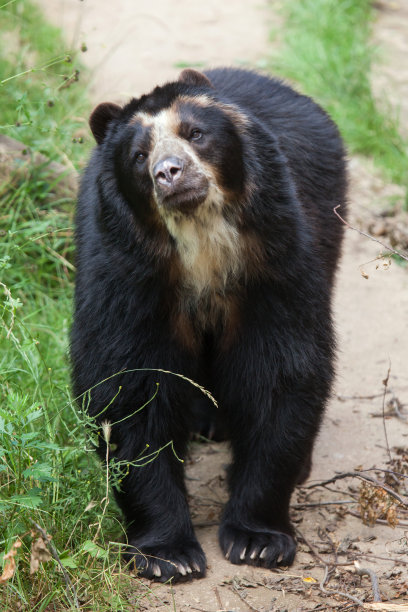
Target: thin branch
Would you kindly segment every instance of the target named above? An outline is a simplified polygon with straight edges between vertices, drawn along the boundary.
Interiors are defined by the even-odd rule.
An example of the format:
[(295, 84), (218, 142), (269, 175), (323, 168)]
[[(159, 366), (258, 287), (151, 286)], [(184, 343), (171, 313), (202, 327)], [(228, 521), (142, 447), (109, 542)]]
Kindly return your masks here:
[(323, 559), (320, 555), (305, 537), (299, 530), (300, 529), (296, 529), (296, 533), (299, 538), (303, 541), (310, 550), (312, 554), (323, 566), (327, 567), (328, 564), (326, 560)]
[(347, 499), (347, 500), (326, 501), (314, 502), (307, 502), (303, 503), (291, 504), (291, 508), (296, 509), (302, 509), (306, 508), (319, 507), (331, 505), (356, 504), (359, 502), (355, 500), (351, 500)]
[[(375, 523), (386, 525), (390, 526), (390, 524), (387, 520), (378, 518), (375, 518)], [(352, 516), (361, 519), (361, 515), (356, 512), (350, 511), (352, 510), (347, 510), (347, 513)], [(406, 522), (398, 520), (397, 527), (408, 527), (408, 522)]]
[(404, 560), (391, 557), (387, 557), (375, 555), (369, 553), (365, 553), (361, 552), (358, 556), (369, 559), (377, 559), (382, 560), (393, 563), (393, 564), (397, 565), (399, 564), (408, 565), (408, 561), (404, 561)]
[(408, 474), (404, 474), (400, 472), (397, 472), (393, 470), (390, 470), (382, 468), (372, 467), (373, 468), (369, 468), (360, 470), (361, 473), (373, 471), (376, 472), (380, 472), (393, 475), (393, 476), (397, 476), (399, 477), (408, 479)]
[(356, 471), (352, 472), (341, 473), (336, 475), (330, 479), (304, 486), (298, 488), (309, 489), (314, 488), (320, 486), (324, 486), (335, 482), (338, 480), (350, 477), (359, 479), (373, 484), (377, 487), (382, 489), (388, 493), (392, 497), (398, 501), (401, 505), (408, 508), (408, 500), (397, 494), (394, 490), (375, 479), (360, 472)]
[(248, 606), (248, 608), (254, 612), (260, 612), (260, 610), (252, 605), (247, 599), (247, 597), (242, 594), (235, 583), (235, 582), (231, 585), (230, 589), (237, 594), (240, 599)]
[(387, 245), (381, 241), (369, 234), (351, 225), (342, 217), (340, 215), (337, 211), (341, 206), (340, 204), (333, 209), (334, 214), (338, 217), (340, 221), (350, 229), (353, 230), (379, 244), (384, 248), (394, 254), (400, 257), (406, 261), (408, 261), (408, 256), (407, 256)]
[(214, 587), (213, 590), (215, 594), (217, 601), (218, 604), (221, 611), (224, 608), (222, 603), (220, 595), (217, 587)]
[(382, 418), (384, 434), (386, 445), (387, 452), (389, 459), (390, 463), (392, 461), (387, 432), (385, 421), (385, 399), (387, 391), (388, 384), (391, 368), (391, 364), (390, 362), (388, 369), (386, 377), (383, 381), (384, 389), (382, 401)]
[[(383, 392), (379, 393), (370, 395), (356, 395), (350, 396), (338, 395), (336, 396), (339, 401), (356, 400), (370, 400), (378, 398), (383, 396)], [(387, 393), (392, 393), (388, 389)]]
[(352, 601), (356, 604), (362, 607), (364, 606), (364, 603), (359, 599), (353, 596), (343, 592), (331, 589), (327, 590), (324, 586), (327, 580), (329, 568), (326, 564), (325, 569), (325, 574), (322, 580), (319, 585), (320, 590), (325, 594), (330, 596), (337, 595), (343, 597)]
[(379, 586), (378, 579), (374, 571), (368, 568), (364, 568), (357, 559), (354, 564), (356, 571), (359, 576), (363, 576), (366, 575), (370, 577), (372, 585), (373, 595), (373, 602), (382, 602), (381, 598)]
[(37, 531), (39, 532), (47, 546), (52, 556), (59, 565), (63, 575), (63, 577), (67, 587), (66, 594), (67, 592), (67, 597), (70, 602), (76, 609), (80, 610), (77, 594), (74, 586), (72, 583), (68, 573), (67, 572), (61, 561), (56, 548), (50, 539), (46, 531), (38, 525), (35, 521), (31, 520), (31, 522)]

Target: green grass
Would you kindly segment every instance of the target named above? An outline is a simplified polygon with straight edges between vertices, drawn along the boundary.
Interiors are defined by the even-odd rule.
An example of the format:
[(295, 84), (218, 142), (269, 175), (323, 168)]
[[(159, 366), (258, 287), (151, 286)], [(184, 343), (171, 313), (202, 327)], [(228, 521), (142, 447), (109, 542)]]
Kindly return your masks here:
[(3, 3), (0, 14), (0, 132), (21, 141), (53, 159), (71, 163), (77, 163), (86, 157), (83, 150), (93, 144), (88, 132), (86, 119), (89, 113), (89, 105), (83, 83), (83, 73), (78, 56), (67, 50), (63, 43), (59, 30), (46, 22), (38, 9), (27, 0), (15, 0)]
[[(155, 594), (131, 575), (119, 561), (124, 534), (118, 510), (112, 498), (111, 488), (126, 467), (110, 465), (107, 471), (101, 464), (95, 452), (98, 430), (85, 411), (79, 410), (71, 396), (67, 348), (73, 284), (73, 246), (71, 220), (72, 201), (58, 197), (47, 167), (31, 168), (30, 173), (18, 174), (0, 189), (0, 529), (0, 566), (7, 565), (4, 557), (19, 539), (23, 543), (17, 553), (17, 567), (12, 578), (0, 587), (0, 609), (29, 611), (75, 609), (72, 591), (67, 587), (57, 561), (53, 559), (41, 563), (37, 572), (30, 576), (30, 551), (38, 536), (32, 525), (36, 523), (50, 535), (62, 564), (69, 575), (82, 610), (136, 610), (141, 597), (156, 601)], [(146, 451), (147, 455), (138, 459), (141, 465), (155, 458), (157, 452)]]
[(121, 610), (135, 586), (134, 581), (121, 567), (119, 560), (120, 546), (111, 543), (124, 538), (114, 502), (105, 505), (105, 471), (101, 466), (89, 438), (93, 427), (86, 415), (77, 410), (70, 395), (69, 366), (67, 356), (67, 342), (71, 313), (72, 285), (72, 241), (71, 218), (66, 211), (74, 203), (57, 198), (47, 168), (34, 169), (20, 181), (16, 179), (4, 186), (0, 194), (0, 385), (0, 553), (8, 552), (18, 536), (23, 543), (17, 554), (18, 566), (14, 577), (0, 588), (0, 609), (9, 610), (28, 610), (63, 609), (68, 605), (65, 582), (54, 559), (42, 564), (34, 576), (29, 573), (30, 549), (34, 539), (31, 533), (33, 520), (52, 535), (53, 542), (86, 610)]
[[(125, 610), (138, 608), (138, 598), (146, 596), (146, 590), (120, 565), (120, 543), (123, 539), (123, 531), (111, 491), (106, 499), (106, 472), (97, 457), (92, 442), (97, 433), (85, 412), (78, 411), (70, 392), (68, 346), (74, 271), (72, 224), (75, 197), (62, 197), (58, 182), (45, 164), (35, 167), (29, 154), (25, 163), (19, 162), (1, 173), (0, 188), (0, 575), (8, 563), (3, 555), (15, 550), (17, 565), (12, 577), (0, 586), (0, 609), (36, 611), (75, 608), (72, 591), (68, 590), (58, 563), (53, 559), (41, 563), (37, 572), (30, 576), (30, 551), (39, 534), (33, 530), (33, 521), (48, 533), (70, 578), (83, 610)], [(65, 48), (59, 32), (45, 22), (38, 10), (26, 0), (18, 0), (0, 7), (0, 132), (20, 140), (34, 151), (65, 163), (69, 167), (82, 165), (86, 161), (91, 142), (86, 123), (90, 108), (81, 78), (67, 87), (67, 78), (81, 68), (76, 57)], [(23, 544), (18, 549), (13, 546), (19, 538)], [(110, 473), (109, 482), (116, 477)]]
[(286, 0), (282, 5), (284, 24), (282, 31), (282, 43), (271, 65), (271, 70), (298, 83), (303, 92), (315, 98), (328, 111), (339, 126), (350, 151), (372, 157), (377, 165), (384, 170), (388, 179), (407, 188), (408, 184), (408, 145), (399, 132), (397, 116), (386, 101), (377, 102), (374, 98), (371, 87), (371, 69), (375, 51), (370, 42), (374, 12), (371, 0)]

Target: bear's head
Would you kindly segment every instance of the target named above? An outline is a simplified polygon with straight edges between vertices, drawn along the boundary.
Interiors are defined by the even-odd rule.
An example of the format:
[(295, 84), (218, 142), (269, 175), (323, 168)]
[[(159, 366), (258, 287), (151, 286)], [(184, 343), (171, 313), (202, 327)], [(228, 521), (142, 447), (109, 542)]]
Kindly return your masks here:
[(156, 207), (162, 217), (166, 218), (175, 214), (190, 215), (207, 200), (235, 201), (242, 195), (244, 184), (244, 165), (241, 133), (245, 128), (247, 120), (244, 114), (232, 105), (219, 100), (216, 92), (208, 78), (204, 74), (188, 68), (182, 72), (178, 81), (155, 89), (149, 94), (133, 100), (123, 108), (111, 103), (103, 103), (96, 107), (90, 118), (91, 129), (98, 145), (106, 148), (114, 162), (119, 187), (130, 206), (141, 210), (149, 206)]
[[(257, 240), (251, 240), (250, 230), (243, 217), (253, 187), (250, 177), (252, 120), (242, 110), (220, 94), (205, 75), (188, 68), (182, 72), (178, 81), (155, 88), (150, 94), (131, 100), (124, 108), (111, 103), (100, 104), (91, 114), (90, 125), (98, 146), (99, 189), (103, 223), (112, 220), (107, 230), (111, 236), (118, 227), (119, 218), (129, 218), (128, 229), (147, 245), (154, 258), (176, 255), (172, 275), (190, 290), (191, 295), (199, 296), (209, 290), (220, 293), (239, 277), (251, 256), (254, 261), (253, 267), (259, 267)], [(122, 210), (117, 216), (114, 206), (120, 206)]]

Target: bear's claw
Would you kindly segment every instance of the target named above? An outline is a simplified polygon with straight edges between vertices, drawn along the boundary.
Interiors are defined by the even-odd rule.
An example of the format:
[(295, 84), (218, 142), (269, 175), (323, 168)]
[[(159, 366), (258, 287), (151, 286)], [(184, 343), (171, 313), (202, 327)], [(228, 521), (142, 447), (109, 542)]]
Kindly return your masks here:
[(162, 545), (145, 547), (145, 545), (141, 551), (137, 544), (131, 541), (125, 553), (125, 558), (129, 565), (129, 568), (137, 572), (138, 576), (162, 582), (166, 582), (170, 580), (179, 582), (204, 577), (206, 572), (206, 561), (204, 553), (198, 543), (189, 543), (183, 546), (174, 547)]
[(273, 568), (281, 565), (288, 566), (292, 564), (295, 556), (296, 548), (296, 544), (292, 535), (276, 530), (271, 529), (259, 530), (253, 530), (237, 527), (230, 524), (223, 524), (220, 529), (220, 544), (226, 558), (234, 564), (240, 564), (244, 563), (269, 568)]

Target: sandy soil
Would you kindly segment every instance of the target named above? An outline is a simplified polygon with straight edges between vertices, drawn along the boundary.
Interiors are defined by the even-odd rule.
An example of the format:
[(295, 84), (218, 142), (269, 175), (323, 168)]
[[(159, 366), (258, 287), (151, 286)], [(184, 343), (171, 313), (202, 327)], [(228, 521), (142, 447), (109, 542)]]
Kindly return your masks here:
[[(228, 460), (228, 450), (223, 444), (195, 445), (188, 468), (192, 510), (198, 535), (208, 558), (208, 576), (203, 580), (173, 587), (138, 582), (134, 603), (145, 590), (151, 594), (140, 602), (141, 609), (175, 610), (288, 611), (347, 609), (352, 602), (343, 596), (328, 596), (319, 586), (326, 564), (333, 568), (327, 588), (373, 601), (369, 578), (356, 576), (352, 564), (333, 567), (335, 560), (343, 564), (362, 554), (362, 563), (376, 571), (384, 600), (399, 596), (400, 610), (408, 610), (408, 586), (406, 578), (408, 546), (405, 529), (408, 523), (393, 530), (387, 525), (366, 526), (348, 511), (358, 513), (359, 481), (349, 479), (333, 484), (330, 491), (320, 487), (295, 493), (293, 515), (300, 532), (299, 552), (294, 566), (283, 573), (229, 564), (222, 556), (216, 538), (216, 522), (224, 498), (224, 467)], [(339, 340), (338, 374), (333, 396), (316, 448), (310, 484), (356, 468), (386, 467), (388, 456), (384, 425), (393, 458), (397, 447), (408, 448), (408, 422), (397, 416), (395, 405), (408, 414), (408, 273), (393, 262), (377, 258), (381, 249), (377, 244), (348, 229), (338, 279), (334, 306)], [(175, 76), (182, 64), (223, 65), (245, 61), (254, 66), (267, 52), (268, 25), (277, 25), (272, 11), (263, 0), (209, 1), (205, 3), (135, 0), (84, 0), (38, 0), (49, 18), (63, 28), (68, 41), (78, 46), (84, 41), (90, 50), (82, 56), (93, 72), (90, 92), (95, 103), (103, 99), (116, 100), (143, 93), (158, 83)], [(392, 91), (392, 103), (406, 105), (408, 81), (407, 46), (408, 10), (402, 1), (378, 3), (378, 17), (375, 27), (375, 39), (386, 51), (386, 63), (381, 66), (375, 80), (376, 92)], [(390, 197), (401, 193), (399, 189), (385, 184), (369, 163), (356, 158), (350, 161), (351, 187), (350, 191), (351, 221), (357, 224), (385, 205)], [(381, 419), (383, 382), (390, 366), (387, 400), (394, 397), (385, 420)], [(345, 499), (343, 504), (326, 504)]]
[(95, 102), (124, 99), (146, 93), (158, 84), (175, 78), (183, 65), (208, 66), (251, 63), (264, 56), (268, 35), (268, 21), (270, 17), (265, 0), (238, 0), (222, 2), (218, 0), (207, 0), (203, 2), (180, 0), (176, 3), (165, 0), (118, 0), (114, 2), (107, 0), (53, 0), (38, 0), (48, 18), (63, 29), (68, 43), (76, 50), (85, 42), (88, 50), (81, 56), (92, 72), (90, 87), (91, 96)]
[(378, 99), (385, 102), (386, 109), (390, 101), (392, 112), (402, 122), (405, 135), (408, 135), (408, 19), (408, 2), (404, 0), (380, 0), (376, 3), (377, 9), (377, 18), (374, 24), (374, 32), (373, 41), (378, 50), (375, 75), (373, 82), (375, 92)]

